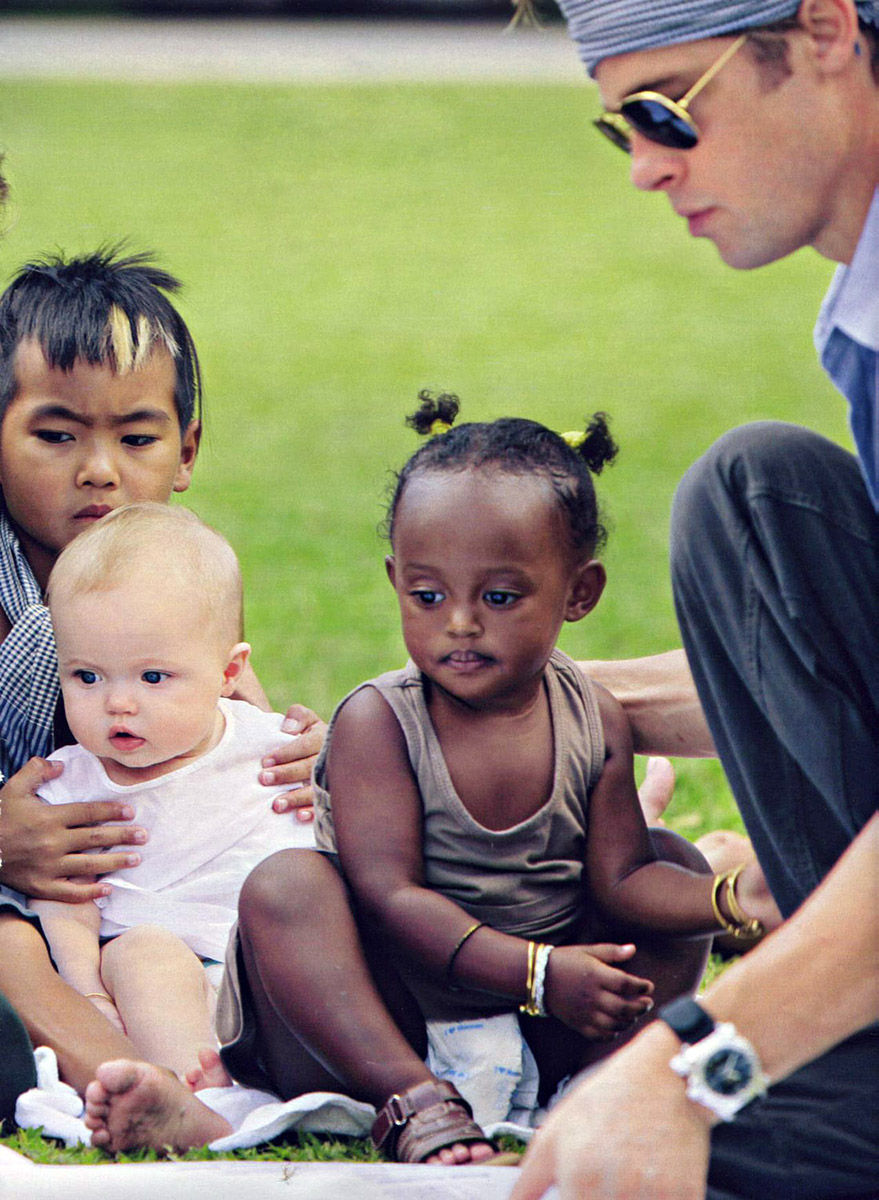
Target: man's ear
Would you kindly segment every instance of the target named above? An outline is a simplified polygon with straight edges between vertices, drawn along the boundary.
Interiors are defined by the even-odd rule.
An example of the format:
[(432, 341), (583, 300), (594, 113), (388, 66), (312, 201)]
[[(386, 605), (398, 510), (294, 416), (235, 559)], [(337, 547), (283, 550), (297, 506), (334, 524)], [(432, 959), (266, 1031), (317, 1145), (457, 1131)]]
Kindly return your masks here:
[(851, 61), (859, 34), (857, 14), (853, 0), (802, 0), (798, 15), (800, 27), (807, 33), (811, 41), (819, 68), (828, 73), (835, 73)]
[(183, 434), (182, 440), (180, 461), (173, 485), (173, 492), (184, 492), (190, 485), (193, 471), (199, 447), (202, 430), (201, 422), (197, 420), (192, 420)]
[(597, 560), (590, 560), (577, 567), (571, 583), (564, 619), (569, 622), (576, 622), (586, 616), (597, 604), (603, 592), (606, 582), (606, 573), (603, 564)]
[(244, 642), (239, 642), (233, 646), (230, 652), (228, 661), (224, 669), (224, 680), (221, 695), (228, 696), (234, 692), (251, 652), (251, 644)]
[(396, 589), (396, 576), (395, 559), (393, 555), (387, 555), (385, 558), (385, 565), (388, 578), (392, 586)]

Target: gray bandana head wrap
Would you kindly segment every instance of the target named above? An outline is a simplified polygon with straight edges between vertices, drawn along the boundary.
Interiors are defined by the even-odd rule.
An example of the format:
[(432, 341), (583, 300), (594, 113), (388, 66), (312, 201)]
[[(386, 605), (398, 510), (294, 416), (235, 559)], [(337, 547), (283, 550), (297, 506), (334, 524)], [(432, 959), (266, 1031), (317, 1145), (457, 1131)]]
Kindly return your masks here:
[[(558, 0), (568, 23), (569, 31), (590, 74), (604, 58), (640, 50), (715, 37), (771, 23), (794, 15), (800, 7), (799, 0), (642, 0)], [(857, 15), (866, 23), (879, 28), (879, 0), (856, 0)]]

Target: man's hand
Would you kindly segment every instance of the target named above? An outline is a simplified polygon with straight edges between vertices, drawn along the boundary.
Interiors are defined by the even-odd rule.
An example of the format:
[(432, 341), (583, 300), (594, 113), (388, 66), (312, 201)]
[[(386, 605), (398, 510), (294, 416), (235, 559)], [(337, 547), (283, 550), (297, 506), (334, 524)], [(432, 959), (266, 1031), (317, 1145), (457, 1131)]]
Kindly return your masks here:
[(99, 881), (90, 883), (72, 882), (70, 876), (92, 876), (137, 865), (140, 861), (140, 854), (124, 850), (100, 853), (110, 847), (144, 843), (147, 839), (146, 830), (130, 825), (109, 825), (104, 822), (129, 821), (135, 815), (131, 806), (117, 801), (88, 802), (53, 805), (43, 803), (35, 794), (40, 786), (61, 774), (63, 764), (33, 757), (0, 789), (0, 882), (31, 897), (69, 902), (92, 900), (108, 894), (111, 889)]
[(312, 771), (326, 734), (327, 726), (314, 712), (295, 703), (287, 711), (281, 731), (297, 735), (294, 740), (287, 742), (276, 751), (262, 760), (263, 769), (259, 775), (260, 782), (267, 786), (286, 785), (290, 790), (275, 798), (272, 807), (279, 814), (295, 808), (297, 821), (307, 822), (313, 820), (313, 793), (311, 783)]
[(598, 944), (586, 946), (578, 945), (553, 948), (547, 967), (545, 1002), (549, 1012), (588, 1039), (609, 1040), (625, 1029), (652, 1007), (653, 985), (649, 980), (634, 976), (613, 965), (627, 961), (635, 952), (635, 945)]
[(563, 1200), (655, 1200), (663, 1196), (677, 1200), (704, 1200), (707, 1177), (711, 1113), (686, 1098), (684, 1083), (667, 1064), (680, 1043), (665, 1026), (652, 1026), (587, 1077), (558, 1106), (534, 1138), (510, 1200), (538, 1200), (554, 1182)]

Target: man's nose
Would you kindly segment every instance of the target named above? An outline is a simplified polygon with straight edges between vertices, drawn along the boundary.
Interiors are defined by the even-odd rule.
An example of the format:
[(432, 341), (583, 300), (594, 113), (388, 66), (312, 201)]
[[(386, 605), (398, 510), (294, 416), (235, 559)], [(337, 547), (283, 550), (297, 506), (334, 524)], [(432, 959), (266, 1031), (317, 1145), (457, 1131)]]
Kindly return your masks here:
[(683, 156), (686, 152), (661, 145), (632, 130), (631, 135), (631, 152), (630, 179), (634, 186), (640, 190), (649, 191), (665, 190), (679, 179), (686, 166)]

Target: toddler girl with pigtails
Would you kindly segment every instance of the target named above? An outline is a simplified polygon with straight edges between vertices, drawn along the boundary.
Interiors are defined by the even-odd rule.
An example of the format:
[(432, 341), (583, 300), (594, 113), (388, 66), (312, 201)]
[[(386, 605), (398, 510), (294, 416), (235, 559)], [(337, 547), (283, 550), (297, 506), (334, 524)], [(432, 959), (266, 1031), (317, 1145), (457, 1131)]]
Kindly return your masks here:
[[(647, 1020), (653, 1008), (698, 986), (712, 936), (738, 919), (695, 847), (665, 830), (647, 830), (637, 797), (630, 727), (618, 703), (555, 647), (562, 624), (582, 620), (601, 598), (607, 575), (595, 553), (604, 540), (592, 479), (617, 453), (604, 414), (595, 414), (581, 433), (561, 435), (524, 418), (455, 425), (457, 398), (424, 394), (409, 424), (430, 438), (400, 471), (389, 507), (387, 572), (399, 603), (409, 664), (358, 686), (337, 708), (315, 771), (317, 854), (295, 851), (268, 868), (274, 897), (284, 885), (283, 906), (264, 891), (261, 913), (258, 878), (241, 907), (242, 965), (257, 999), (248, 1002), (281, 1018), (283, 1033), (263, 1026), (259, 1038), (271, 1085), (283, 1092), (337, 1083), (379, 1108), (373, 1139), (391, 1156), (404, 1161), (481, 1162), (492, 1152), (451, 1082), (439, 1083), (420, 1060), (424, 1025), (513, 1013), (539, 1068), (541, 1103), (565, 1077), (608, 1054)], [(325, 1074), (303, 1073), (290, 1034)], [(345, 894), (357, 924), (340, 916), (339, 894)], [(333, 892), (334, 866), (344, 882)]]

